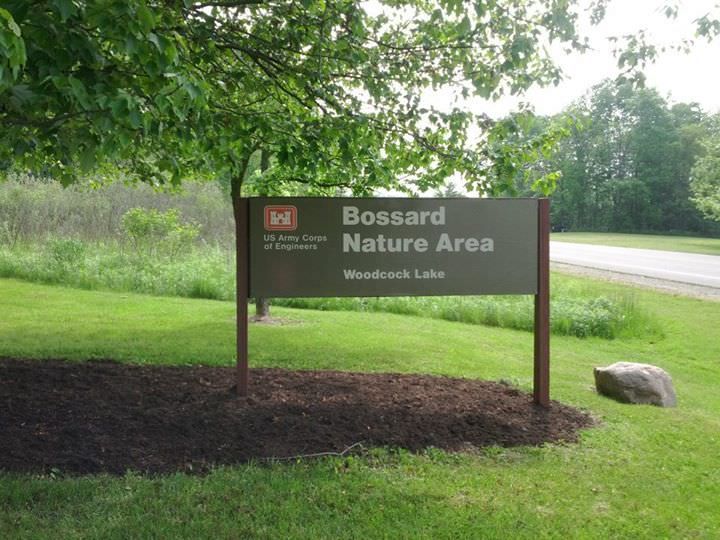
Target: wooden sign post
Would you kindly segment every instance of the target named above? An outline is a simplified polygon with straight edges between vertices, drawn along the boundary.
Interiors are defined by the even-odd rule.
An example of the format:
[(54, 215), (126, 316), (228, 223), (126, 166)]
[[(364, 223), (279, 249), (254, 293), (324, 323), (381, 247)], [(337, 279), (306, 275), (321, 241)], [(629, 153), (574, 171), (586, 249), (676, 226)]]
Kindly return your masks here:
[(248, 350), (248, 307), (249, 285), (249, 201), (246, 197), (234, 200), (234, 211), (236, 227), (236, 303), (237, 307), (236, 322), (236, 351), (237, 373), (237, 391), (239, 396), (244, 397), (248, 395), (249, 373)]
[(550, 407), (549, 386), (550, 336), (549, 274), (549, 239), (550, 225), (549, 198), (538, 199), (538, 243), (537, 292), (535, 295), (534, 312), (534, 400), (536, 404), (546, 407)]

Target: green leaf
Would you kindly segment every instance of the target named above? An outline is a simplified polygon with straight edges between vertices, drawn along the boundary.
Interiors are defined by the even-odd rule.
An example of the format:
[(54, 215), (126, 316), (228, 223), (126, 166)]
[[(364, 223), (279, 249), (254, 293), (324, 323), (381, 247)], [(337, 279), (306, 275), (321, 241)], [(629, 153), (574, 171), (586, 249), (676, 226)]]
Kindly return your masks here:
[(74, 15), (77, 9), (72, 0), (55, 0), (54, 3), (60, 14), (62, 22), (66, 22), (70, 17)]
[(132, 34), (128, 34), (125, 39), (125, 49), (128, 54), (133, 55), (137, 50), (137, 45), (138, 43), (136, 39)]
[(12, 95), (12, 99), (13, 103), (18, 109), (22, 107), (27, 105), (36, 95), (29, 87), (28, 85), (22, 84), (11, 87), (10, 91)]
[(117, 134), (117, 139), (122, 147), (126, 147), (130, 144), (131, 140), (131, 138), (127, 131), (120, 129)]
[(25, 44), (21, 30), (10, 13), (6, 10), (0, 7), (0, 90), (4, 90), (8, 84), (12, 84), (19, 76), (21, 70), (25, 65), (27, 58)]
[(129, 111), (128, 118), (131, 126), (135, 129), (141, 128), (142, 123), (142, 119), (141, 115), (137, 109), (133, 109)]
[(183, 87), (192, 100), (196, 99), (202, 95), (202, 90), (198, 86), (191, 82), (184, 82)]
[(117, 120), (122, 120), (127, 111), (127, 100), (123, 97), (119, 97), (121, 98), (116, 98), (111, 101), (110, 106), (111, 112), (113, 117)]
[(7, 26), (14, 35), (19, 38), (23, 35), (19, 26), (18, 26), (10, 12), (5, 9), (0, 8), (0, 17), (6, 21)]
[(91, 146), (87, 146), (80, 154), (80, 166), (83, 172), (88, 172), (95, 166), (96, 162), (95, 147)]
[(464, 35), (470, 33), (472, 28), (471, 22), (468, 16), (466, 14), (457, 26), (456, 30), (459, 35)]
[(142, 28), (144, 33), (149, 33), (153, 29), (155, 25), (155, 21), (152, 12), (148, 9), (146, 5), (140, 4), (137, 9), (136, 15), (137, 13), (138, 20)]
[(83, 83), (78, 79), (72, 76), (68, 76), (67, 81), (71, 88), (73, 95), (77, 98), (86, 94), (86, 91)]
[(157, 34), (151, 32), (151, 33), (148, 34), (148, 40), (155, 45), (156, 49), (162, 52), (162, 48), (160, 39)]

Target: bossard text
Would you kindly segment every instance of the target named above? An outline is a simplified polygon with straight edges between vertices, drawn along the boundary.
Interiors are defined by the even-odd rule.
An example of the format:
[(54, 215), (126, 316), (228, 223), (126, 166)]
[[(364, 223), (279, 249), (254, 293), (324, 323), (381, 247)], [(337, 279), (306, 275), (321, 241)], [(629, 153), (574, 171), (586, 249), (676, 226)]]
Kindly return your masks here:
[[(467, 252), (472, 253), (486, 253), (494, 251), (494, 239), (486, 237), (452, 237), (446, 233), (441, 233), (437, 240), (431, 242), (427, 237), (397, 236), (381, 234), (367, 236), (357, 232), (344, 232), (342, 244), (344, 253), (406, 253), (411, 252), (424, 253), (430, 251), (441, 253)], [(409, 211), (361, 211), (355, 206), (344, 206), (343, 211), (343, 226), (386, 226), (390, 228), (396, 226), (422, 226), (427, 225), (444, 226), (446, 222), (445, 206), (440, 206), (437, 210)]]

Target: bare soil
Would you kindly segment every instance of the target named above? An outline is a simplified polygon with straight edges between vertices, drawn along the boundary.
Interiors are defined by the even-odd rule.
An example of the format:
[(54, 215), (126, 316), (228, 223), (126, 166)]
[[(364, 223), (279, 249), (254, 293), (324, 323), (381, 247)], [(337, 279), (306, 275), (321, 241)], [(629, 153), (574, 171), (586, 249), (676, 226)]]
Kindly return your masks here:
[(593, 424), (588, 414), (554, 401), (548, 410), (534, 405), (531, 396), (514, 388), (488, 381), (404, 374), (376, 374), (327, 371), (293, 371), (281, 369), (251, 369), (251, 396), (238, 399), (234, 386), (235, 369), (219, 367), (166, 367), (131, 365), (108, 361), (76, 362), (3, 358), (0, 362), (0, 470), (42, 473), (53, 471), (74, 474), (105, 473), (122, 474), (129, 470), (146, 473), (203, 472), (215, 466), (243, 463), (252, 460), (344, 451), (350, 447), (401, 447), (415, 452), (432, 446), (456, 452), (490, 445), (513, 446), (576, 441), (578, 430)]

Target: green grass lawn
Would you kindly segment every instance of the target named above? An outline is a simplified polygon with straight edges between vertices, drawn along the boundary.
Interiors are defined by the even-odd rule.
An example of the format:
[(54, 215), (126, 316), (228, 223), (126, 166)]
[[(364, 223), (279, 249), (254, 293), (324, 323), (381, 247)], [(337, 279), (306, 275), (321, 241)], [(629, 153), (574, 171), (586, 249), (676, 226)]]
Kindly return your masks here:
[[(720, 342), (714, 329), (720, 328), (720, 304), (639, 290), (632, 293), (641, 306), (658, 319), (663, 333), (623, 339), (556, 337), (552, 339), (552, 398), (592, 411), (602, 424), (583, 433), (580, 444), (511, 449), (489, 448), (475, 454), (449, 454), (433, 449), (419, 455), (381, 449), (350, 458), (221, 468), (201, 477), (178, 474), (168, 476), (78, 477), (0, 474), (0, 538), (649, 538), (720, 538)], [(233, 303), (86, 291), (0, 279), (0, 356), (85, 358), (108, 357), (136, 363), (232, 365), (234, 348)], [(253, 366), (432, 373), (491, 379), (510, 379), (529, 390), (532, 377), (532, 335), (526, 332), (381, 313), (327, 312), (275, 308), (275, 315), (295, 321), (283, 326), (250, 326), (250, 353)], [(594, 394), (592, 367), (620, 360), (656, 363), (672, 374), (678, 394), (677, 409), (622, 405)], [(628, 291), (619, 285), (563, 277), (564, 283), (613, 294)]]
[(709, 238), (678, 236), (644, 235), (638, 234), (604, 233), (566, 232), (564, 233), (554, 233), (550, 236), (552, 241), (558, 241), (582, 243), (635, 248), (685, 252), (714, 255), (720, 255), (720, 238)]

